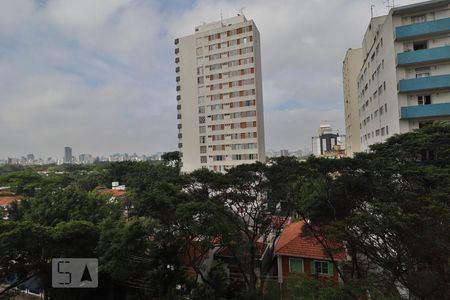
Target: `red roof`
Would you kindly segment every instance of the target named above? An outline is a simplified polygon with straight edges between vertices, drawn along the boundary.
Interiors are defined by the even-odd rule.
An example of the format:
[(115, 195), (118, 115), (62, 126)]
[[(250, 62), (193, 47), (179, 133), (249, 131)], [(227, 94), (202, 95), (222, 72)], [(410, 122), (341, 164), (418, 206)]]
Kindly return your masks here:
[[(309, 258), (316, 259), (331, 260), (324, 250), (323, 247), (316, 238), (302, 235), (302, 228), (305, 222), (301, 221), (297, 221), (286, 225), (280, 237), (275, 246), (275, 254), (280, 255)], [(340, 242), (335, 242), (327, 240), (323, 240), (330, 248), (335, 249), (333, 255), (334, 260), (339, 261), (346, 260), (346, 256), (343, 250), (343, 244)]]
[(10, 204), (15, 201), (20, 200), (21, 197), (19, 196), (3, 196), (1, 197), (0, 198), (0, 206), (5, 206)]
[(103, 187), (97, 187), (96, 189), (103, 195), (107, 195), (111, 194), (113, 196), (117, 197), (121, 197), (125, 195), (126, 193), (126, 191), (122, 190), (110, 189)]

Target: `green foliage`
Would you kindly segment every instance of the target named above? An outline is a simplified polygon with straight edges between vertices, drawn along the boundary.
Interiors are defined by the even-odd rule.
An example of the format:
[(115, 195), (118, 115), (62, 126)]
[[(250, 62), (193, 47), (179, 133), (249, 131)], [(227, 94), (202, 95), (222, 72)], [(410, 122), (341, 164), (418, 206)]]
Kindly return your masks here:
[[(237, 166), (224, 175), (203, 169), (181, 176), (179, 172), (179, 152), (164, 154), (164, 163), (144, 162), (103, 163), (90, 166), (0, 167), (0, 186), (9, 186), (24, 199), (8, 208), (8, 220), (0, 220), (0, 270), (23, 278), (36, 273), (44, 280), (46, 290), (52, 299), (112, 299), (114, 294), (119, 298), (140, 299), (279, 299), (280, 291), (276, 282), (265, 278), (268, 270), (261, 270), (262, 277), (258, 277), (255, 270), (260, 268), (256, 240), (268, 242), (267, 236), (281, 232), (272, 221), (273, 215), (281, 218), (293, 215), (298, 219), (311, 221), (304, 231), (319, 240), (334, 239), (343, 241), (352, 260), (341, 268), (335, 268), (344, 281), (343, 285), (324, 283), (308, 277), (292, 278), (283, 292), (284, 299), (380, 299), (400, 299), (398, 287), (403, 286), (415, 297), (423, 299), (449, 299), (450, 207), (450, 126), (436, 125), (414, 132), (391, 137), (386, 143), (373, 146), (372, 152), (357, 154), (355, 158), (334, 160), (313, 158), (301, 163), (294, 158), (279, 158), (266, 165), (259, 163)], [(98, 257), (100, 261), (100, 285), (97, 292), (78, 291), (73, 293), (52, 289), (50, 285), (50, 262), (52, 257)], [(216, 246), (226, 247), (232, 256), (228, 262), (216, 260), (207, 273), (202, 263), (204, 255), (189, 263), (185, 253), (194, 246), (203, 255)], [(100, 185), (109, 186), (113, 180), (127, 186), (126, 196), (117, 198), (100, 194), (95, 188)], [(231, 263), (241, 280), (232, 280), (225, 275)], [(331, 245), (324, 244), (324, 252), (332, 257)], [(187, 266), (198, 276), (186, 276)]]

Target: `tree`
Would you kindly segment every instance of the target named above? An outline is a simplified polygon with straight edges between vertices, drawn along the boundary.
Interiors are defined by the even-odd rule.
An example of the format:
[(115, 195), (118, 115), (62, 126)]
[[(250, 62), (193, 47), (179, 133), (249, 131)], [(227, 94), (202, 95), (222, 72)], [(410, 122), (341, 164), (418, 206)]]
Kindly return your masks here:
[(402, 286), (415, 296), (424, 299), (450, 299), (449, 277), (450, 221), (450, 153), (449, 149), (450, 131), (449, 125), (437, 125), (402, 135), (393, 136), (386, 143), (373, 146), (371, 153), (359, 154), (353, 159), (333, 160), (311, 159), (306, 162), (307, 173), (297, 182), (297, 212), (322, 230), (311, 230), (311, 234), (320, 237), (332, 237), (345, 241), (352, 261), (348, 274), (343, 274), (344, 280), (373, 278), (372, 284), (384, 291), (385, 295), (399, 295), (398, 287)]

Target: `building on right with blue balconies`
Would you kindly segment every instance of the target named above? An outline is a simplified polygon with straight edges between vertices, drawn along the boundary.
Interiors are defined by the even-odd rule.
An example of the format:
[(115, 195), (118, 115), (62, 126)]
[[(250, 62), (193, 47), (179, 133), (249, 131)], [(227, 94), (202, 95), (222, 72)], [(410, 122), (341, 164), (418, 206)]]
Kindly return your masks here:
[[(370, 145), (384, 141), (390, 136), (397, 133), (404, 133), (434, 122), (450, 120), (450, 0), (434, 0), (410, 5), (392, 8), (387, 15), (372, 18), (364, 36), (362, 44), (362, 66), (357, 78), (356, 88), (359, 116), (359, 124), (350, 124), (354, 127), (359, 127), (360, 131), (361, 151), (368, 151)], [(344, 81), (344, 85), (349, 84)]]

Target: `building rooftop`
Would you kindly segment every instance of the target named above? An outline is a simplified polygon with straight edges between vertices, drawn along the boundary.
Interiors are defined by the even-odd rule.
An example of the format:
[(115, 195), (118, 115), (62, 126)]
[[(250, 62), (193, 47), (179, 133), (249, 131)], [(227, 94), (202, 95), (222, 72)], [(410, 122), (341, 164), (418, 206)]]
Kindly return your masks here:
[(209, 23), (205, 23), (201, 25), (195, 27), (195, 32), (202, 32), (217, 29), (235, 24), (241, 23), (247, 21), (246, 17), (244, 15), (238, 14), (239, 15), (230, 18), (222, 19), (221, 21), (217, 21)]
[[(321, 244), (316, 238), (302, 235), (302, 228), (305, 223), (306, 222), (300, 221), (288, 224), (284, 229), (280, 237), (275, 246), (275, 254), (280, 255), (317, 259), (330, 260), (330, 257), (325, 252)], [(346, 260), (346, 256), (343, 250), (343, 244), (339, 242), (326, 241), (326, 244), (334, 248), (335, 249), (333, 257), (335, 261), (341, 261)]]

